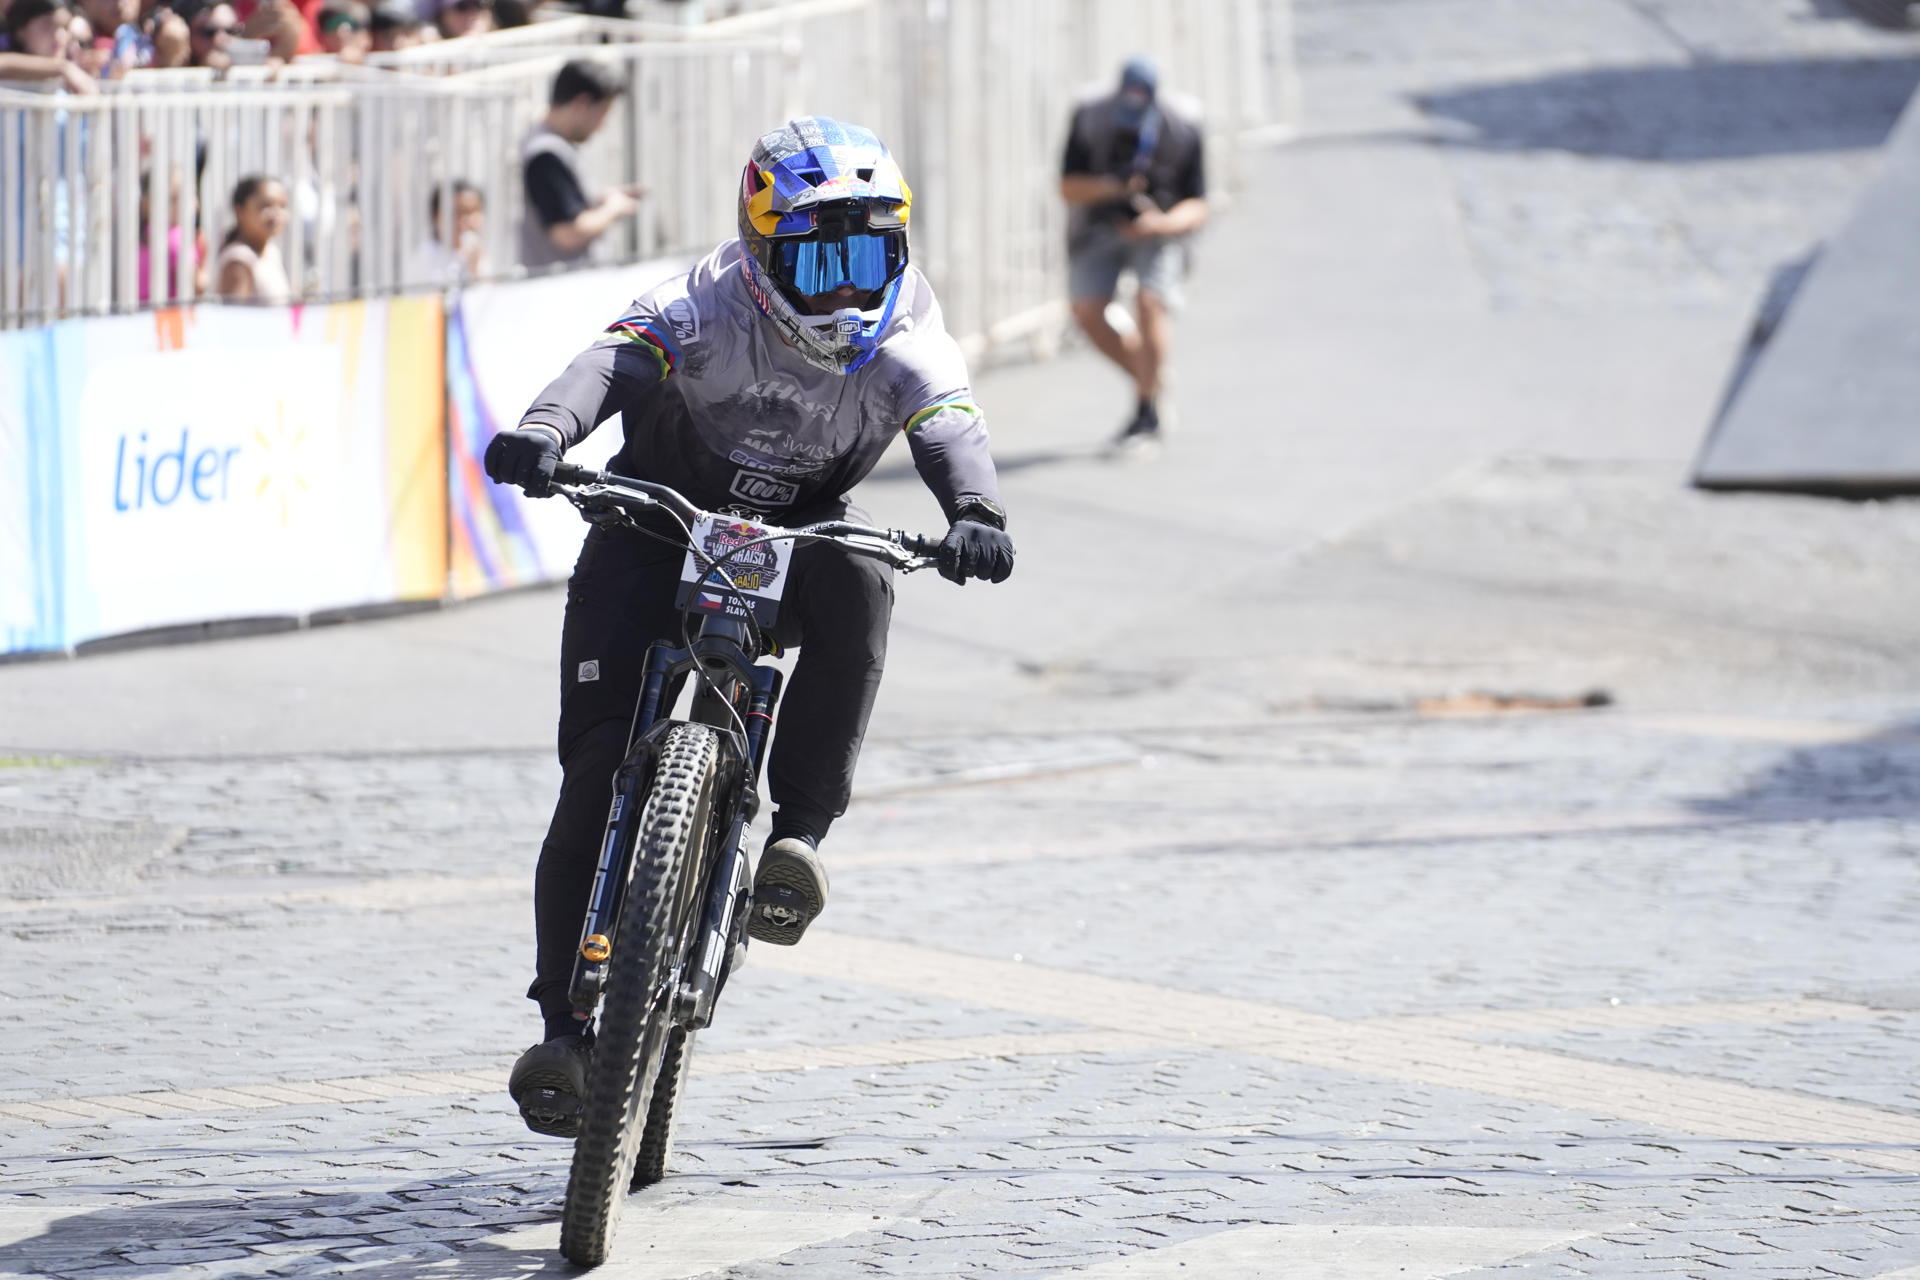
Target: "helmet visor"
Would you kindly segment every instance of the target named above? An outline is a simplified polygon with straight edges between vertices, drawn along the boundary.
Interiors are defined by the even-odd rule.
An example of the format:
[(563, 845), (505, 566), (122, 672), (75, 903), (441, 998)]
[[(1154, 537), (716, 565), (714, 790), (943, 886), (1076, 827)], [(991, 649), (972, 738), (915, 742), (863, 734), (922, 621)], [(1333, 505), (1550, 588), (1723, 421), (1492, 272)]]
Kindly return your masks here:
[(800, 295), (811, 296), (824, 295), (849, 285), (867, 294), (883, 288), (905, 265), (904, 235), (897, 231), (852, 234), (837, 238), (800, 241), (786, 240), (775, 242), (778, 281)]

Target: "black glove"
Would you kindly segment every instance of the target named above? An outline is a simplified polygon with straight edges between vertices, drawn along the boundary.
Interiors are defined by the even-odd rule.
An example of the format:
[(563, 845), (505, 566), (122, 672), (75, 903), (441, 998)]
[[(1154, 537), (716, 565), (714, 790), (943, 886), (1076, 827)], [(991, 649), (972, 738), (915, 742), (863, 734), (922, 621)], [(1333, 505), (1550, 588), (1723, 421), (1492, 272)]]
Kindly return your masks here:
[(487, 447), (484, 457), (486, 474), (496, 483), (517, 485), (531, 497), (544, 497), (563, 452), (561, 440), (553, 430), (542, 427), (523, 427), (496, 434)]
[(942, 543), (937, 556), (939, 573), (950, 581), (963, 585), (967, 578), (978, 578), (997, 583), (1005, 581), (1012, 573), (1015, 554), (1013, 543), (1005, 532), (985, 523), (964, 518), (954, 522)]

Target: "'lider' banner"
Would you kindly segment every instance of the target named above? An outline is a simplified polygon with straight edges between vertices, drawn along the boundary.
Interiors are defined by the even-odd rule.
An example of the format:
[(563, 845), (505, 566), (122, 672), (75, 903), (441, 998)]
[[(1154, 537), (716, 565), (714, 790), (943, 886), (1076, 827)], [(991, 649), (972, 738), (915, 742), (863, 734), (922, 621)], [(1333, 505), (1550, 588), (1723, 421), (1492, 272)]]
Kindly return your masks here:
[(0, 544), (0, 650), (63, 649), (102, 636), (222, 618), (309, 614), (331, 608), (442, 596), (446, 582), (446, 464), (442, 390), (443, 307), (433, 296), (298, 308), (211, 307), (75, 322), (0, 337)]

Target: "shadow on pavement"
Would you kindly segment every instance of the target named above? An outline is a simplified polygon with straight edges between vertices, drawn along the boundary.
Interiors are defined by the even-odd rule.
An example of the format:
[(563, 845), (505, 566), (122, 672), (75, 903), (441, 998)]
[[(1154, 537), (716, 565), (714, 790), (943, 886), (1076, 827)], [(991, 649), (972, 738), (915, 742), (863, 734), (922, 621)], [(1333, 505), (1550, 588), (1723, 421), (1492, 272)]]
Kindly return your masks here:
[(525, 1239), (521, 1233), (557, 1221), (559, 1185), (523, 1192), (529, 1177), (512, 1184), (494, 1176), (434, 1180), (377, 1192), (297, 1193), (156, 1201), (150, 1204), (83, 1209), (51, 1222), (41, 1234), (0, 1245), (0, 1275), (93, 1274), (159, 1274), (174, 1266), (202, 1266), (248, 1276), (333, 1274), (327, 1260), (331, 1255), (368, 1280), (503, 1280), (525, 1276), (579, 1274), (552, 1249)]
[(1415, 102), (1426, 114), (1468, 125), (1477, 135), (1450, 143), (1500, 150), (1562, 150), (1586, 155), (1675, 162), (1870, 148), (1881, 145), (1920, 82), (1920, 57), (1813, 59), (1603, 69), (1554, 74), (1539, 79), (1464, 87), (1416, 96)]
[(1920, 719), (1899, 724), (1864, 740), (1817, 745), (1794, 750), (1731, 795), (1692, 800), (1688, 807), (1702, 813), (1744, 822), (1843, 821), (1879, 818), (1912, 818), (1920, 814)]
[(1902, 31), (1913, 29), (1914, 20), (1912, 0), (1811, 0), (1811, 8), (1819, 17), (1831, 19), (1856, 19), (1881, 29)]

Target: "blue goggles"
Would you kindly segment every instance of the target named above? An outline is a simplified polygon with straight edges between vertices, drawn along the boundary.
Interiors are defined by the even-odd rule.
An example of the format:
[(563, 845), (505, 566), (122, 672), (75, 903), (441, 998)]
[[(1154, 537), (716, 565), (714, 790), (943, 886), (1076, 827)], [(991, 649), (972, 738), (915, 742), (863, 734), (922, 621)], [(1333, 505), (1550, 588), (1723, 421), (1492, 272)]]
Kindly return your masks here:
[(849, 234), (840, 238), (799, 241), (776, 241), (776, 272), (779, 282), (794, 292), (806, 296), (824, 295), (849, 285), (867, 294), (879, 290), (891, 281), (905, 265), (905, 237), (898, 231)]

